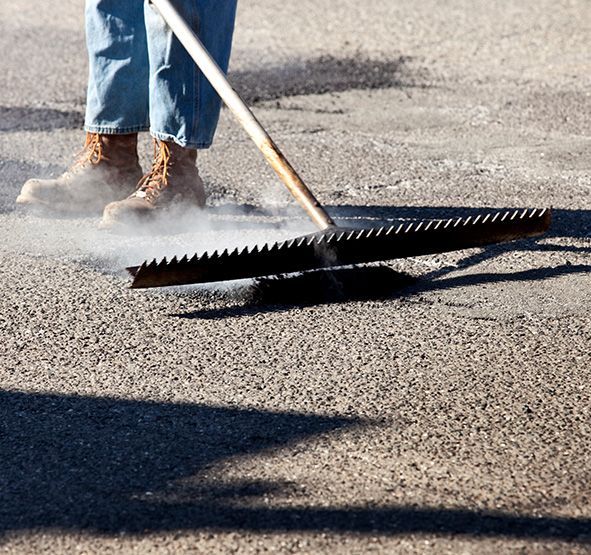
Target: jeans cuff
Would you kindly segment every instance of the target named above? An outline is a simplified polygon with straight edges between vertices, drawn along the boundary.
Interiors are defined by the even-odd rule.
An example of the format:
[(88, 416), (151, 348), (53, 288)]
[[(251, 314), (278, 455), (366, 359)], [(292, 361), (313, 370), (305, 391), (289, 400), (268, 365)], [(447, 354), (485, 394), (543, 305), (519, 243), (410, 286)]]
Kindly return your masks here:
[(141, 125), (125, 127), (113, 126), (91, 125), (85, 125), (84, 130), (91, 133), (97, 133), (106, 135), (111, 134), (115, 135), (118, 134), (128, 134), (141, 132), (149, 130), (149, 126), (145, 125)]
[(211, 147), (213, 141), (189, 141), (185, 139), (181, 139), (171, 134), (150, 130), (151, 136), (159, 140), (173, 142), (180, 146), (184, 148), (201, 149), (207, 149)]

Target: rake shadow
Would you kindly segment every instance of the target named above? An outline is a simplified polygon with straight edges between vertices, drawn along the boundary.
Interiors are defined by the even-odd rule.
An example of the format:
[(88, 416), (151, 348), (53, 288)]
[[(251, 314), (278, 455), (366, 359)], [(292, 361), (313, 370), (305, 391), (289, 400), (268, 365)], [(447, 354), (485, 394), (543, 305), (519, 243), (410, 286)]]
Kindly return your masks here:
[[(308, 272), (302, 274), (258, 279), (248, 293), (242, 296), (240, 305), (220, 308), (207, 308), (174, 316), (191, 319), (221, 319), (251, 315), (264, 312), (280, 312), (303, 306), (361, 301), (390, 299), (402, 296), (409, 297), (423, 292), (492, 283), (538, 281), (566, 275), (590, 273), (591, 265), (583, 264), (565, 264), (548, 268), (544, 267), (518, 272), (483, 273), (444, 278), (451, 272), (467, 268), (515, 250), (535, 252), (550, 251), (581, 253), (591, 253), (591, 247), (553, 244), (535, 239), (528, 239), (505, 244), (493, 245), (470, 254), (452, 267), (445, 267), (425, 274), (419, 279), (384, 266), (369, 266), (338, 268)], [(330, 210), (338, 219), (354, 221), (356, 226), (372, 226), (389, 225), (405, 220), (440, 218), (463, 218), (481, 213), (483, 209), (443, 207), (427, 207), (339, 206)], [(591, 211), (581, 210), (555, 210), (552, 227), (543, 239), (564, 238), (585, 239), (591, 235)]]
[(346, 302), (390, 299), (400, 295), (407, 288), (416, 282), (416, 278), (384, 266), (365, 266), (354, 268), (350, 267), (311, 271), (295, 275), (260, 278), (240, 296), (243, 304), (219, 308), (210, 308), (172, 315), (179, 318), (190, 319), (221, 320), (231, 317), (249, 316), (260, 313), (283, 312), (293, 308), (326, 304), (337, 304)]

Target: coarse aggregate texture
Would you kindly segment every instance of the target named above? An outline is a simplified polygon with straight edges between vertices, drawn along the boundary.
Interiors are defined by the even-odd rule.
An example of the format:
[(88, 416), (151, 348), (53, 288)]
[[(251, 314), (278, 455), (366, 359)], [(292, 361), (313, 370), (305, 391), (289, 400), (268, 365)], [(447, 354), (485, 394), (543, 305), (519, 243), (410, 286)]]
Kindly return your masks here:
[[(379, 224), (413, 218), (466, 216), (482, 208), (555, 207), (552, 231), (542, 239), (322, 274), (145, 292), (128, 290), (124, 266), (146, 259), (286, 238), (313, 230), (227, 112), (223, 113), (214, 148), (198, 156), (211, 205), (197, 221), (188, 216), (159, 228), (157, 235), (117, 235), (97, 231), (97, 218), (44, 217), (15, 210), (14, 199), (27, 177), (58, 175), (81, 145), (86, 79), (82, 0), (48, 3), (0, 0), (0, 236), (0, 553), (588, 553), (591, 549), (591, 277), (591, 56), (588, 49), (591, 6), (586, 0), (404, 2), (396, 0), (278, 2), (251, 0), (240, 3), (231, 78), (338, 222)], [(149, 144), (142, 138), (142, 161), (148, 164)]]

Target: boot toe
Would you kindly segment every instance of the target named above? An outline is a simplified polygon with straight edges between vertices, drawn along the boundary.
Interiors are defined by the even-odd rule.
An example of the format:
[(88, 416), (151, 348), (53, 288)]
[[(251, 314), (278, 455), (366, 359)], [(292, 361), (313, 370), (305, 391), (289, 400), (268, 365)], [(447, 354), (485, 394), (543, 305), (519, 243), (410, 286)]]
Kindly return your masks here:
[(99, 228), (104, 229), (108, 229), (121, 226), (129, 226), (140, 222), (146, 219), (152, 213), (153, 209), (149, 204), (142, 200), (132, 197), (121, 201), (111, 202), (105, 206)]
[(39, 208), (45, 211), (56, 212), (71, 212), (74, 207), (71, 190), (58, 180), (29, 179), (23, 186), (16, 200), (17, 205), (29, 206), (32, 208)]
[(43, 180), (35, 179), (29, 179), (23, 186), (16, 200), (16, 203), (22, 205), (45, 205), (50, 201), (47, 198), (47, 189), (46, 184)]

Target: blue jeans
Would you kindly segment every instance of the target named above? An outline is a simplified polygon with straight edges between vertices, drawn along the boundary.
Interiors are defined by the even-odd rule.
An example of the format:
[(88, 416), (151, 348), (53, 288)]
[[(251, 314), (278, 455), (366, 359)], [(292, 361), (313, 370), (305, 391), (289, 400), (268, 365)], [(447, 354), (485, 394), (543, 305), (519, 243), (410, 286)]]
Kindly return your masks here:
[[(211, 145), (218, 122), (221, 102), (217, 94), (153, 7), (145, 0), (86, 0), (86, 33), (89, 58), (89, 77), (85, 125), (87, 131), (105, 134), (125, 134), (148, 130), (158, 139), (177, 142), (180, 146), (194, 148), (207, 148)], [(173, 4), (198, 35), (223, 70), (227, 71), (230, 55), (237, 0), (173, 0)]]

